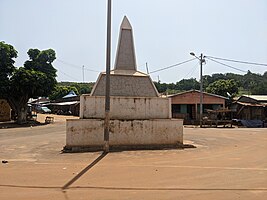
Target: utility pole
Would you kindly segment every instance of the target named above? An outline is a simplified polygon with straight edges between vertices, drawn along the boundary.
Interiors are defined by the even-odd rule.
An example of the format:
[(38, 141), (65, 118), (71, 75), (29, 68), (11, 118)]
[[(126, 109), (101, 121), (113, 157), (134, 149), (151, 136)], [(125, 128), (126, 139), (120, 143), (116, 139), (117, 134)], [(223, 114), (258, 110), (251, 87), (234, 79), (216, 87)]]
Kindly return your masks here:
[(105, 104), (105, 112), (104, 131), (104, 152), (107, 153), (109, 152), (109, 137), (110, 119), (110, 76), (110, 72), (111, 54), (111, 0), (108, 0), (107, 13), (107, 33), (106, 60), (106, 77)]
[(84, 66), (83, 64), (82, 69), (83, 81), (84, 84)]
[(149, 74), (148, 65), (147, 61), (146, 63), (146, 66), (147, 74)]
[(203, 54), (201, 52), (200, 58), (196, 56), (194, 52), (191, 52), (190, 55), (194, 56), (196, 58), (200, 61), (200, 108), (199, 117), (200, 123), (200, 127), (202, 127), (203, 121), (203, 73), (202, 75), (203, 68), (203, 64), (205, 61)]
[(203, 56), (203, 55), (201, 52), (200, 59), (200, 127), (202, 127), (203, 119), (203, 78), (202, 69), (202, 65), (204, 61)]

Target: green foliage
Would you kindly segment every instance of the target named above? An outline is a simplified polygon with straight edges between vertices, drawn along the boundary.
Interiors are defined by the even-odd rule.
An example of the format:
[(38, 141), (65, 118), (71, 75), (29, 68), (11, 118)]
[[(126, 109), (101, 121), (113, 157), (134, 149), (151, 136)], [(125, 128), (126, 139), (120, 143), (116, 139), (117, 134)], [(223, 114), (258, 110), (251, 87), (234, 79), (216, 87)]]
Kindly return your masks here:
[(19, 98), (22, 96), (27, 95), (29, 98), (34, 97), (42, 96), (48, 93), (49, 88), (44, 86), (46, 86), (47, 82), (46, 84), (48, 78), (47, 75), (39, 71), (36, 71), (32, 69), (28, 69), (28, 70), (23, 67), (17, 68), (14, 74), (10, 79), (11, 89), (10, 87), (10, 92), (14, 98)]
[(95, 83), (91, 82), (87, 83), (83, 83), (71, 82), (60, 82), (59, 81), (58, 86), (69, 86), (77, 88), (78, 92), (78, 94), (90, 94), (93, 87)]
[(257, 83), (253, 86), (251, 90), (251, 94), (266, 95), (267, 93), (267, 78)]
[(74, 91), (78, 96), (79, 94), (79, 93), (76, 87), (74, 86), (63, 86), (57, 85), (54, 89), (51, 95), (49, 96), (50, 100), (55, 100), (60, 99), (66, 95), (71, 91)]
[(27, 53), (28, 53), (30, 59), (32, 60), (36, 60), (39, 54), (40, 54), (40, 50), (36, 49), (29, 49)]
[(208, 75), (204, 75), (203, 78), (203, 87), (206, 88), (212, 83), (218, 80), (228, 80), (232, 79), (237, 80), (235, 81), (239, 84), (243, 76), (241, 75), (230, 73), (223, 74), (219, 73), (215, 73), (217, 74)]
[(92, 82), (88, 83), (84, 83), (68, 82), (58, 82), (57, 85), (50, 96), (48, 97), (52, 100), (60, 99), (61, 98), (66, 95), (72, 90), (78, 95), (85, 94), (90, 94), (91, 91), (94, 85), (94, 83)]
[(239, 95), (246, 94), (263, 94), (267, 95), (266, 88), (267, 73), (266, 71), (263, 75), (259, 74), (256, 74), (249, 71), (244, 75), (234, 74), (233, 73), (219, 74), (207, 75), (203, 77), (204, 88), (207, 88), (209, 84), (210, 84), (217, 80), (224, 79), (222, 80), (227, 80), (234, 79), (237, 83), (240, 91)]
[(12, 74), (15, 69), (14, 65), (15, 61), (14, 60), (17, 56), (17, 52), (12, 45), (6, 44), (4, 42), (0, 42), (0, 74), (3, 75), (9, 76), (12, 75)]
[(53, 67), (52, 62), (56, 59), (55, 52), (54, 50), (50, 49), (41, 51), (37, 49), (31, 49), (27, 52), (30, 58), (30, 60), (26, 61), (24, 64), (25, 69), (33, 70), (42, 72), (46, 74), (50, 77), (57, 77), (55, 76), (56, 72), (56, 69)]
[(163, 93), (174, 94), (183, 91), (195, 89), (199, 89), (199, 83), (196, 79), (190, 78), (192, 79), (184, 79), (176, 83), (177, 84), (171, 83), (166, 83), (154, 82), (155, 85), (159, 93)]
[(210, 93), (219, 95), (227, 97), (229, 93), (232, 96), (230, 97), (237, 95), (238, 93), (238, 86), (237, 82), (233, 79), (227, 80), (220, 79), (210, 84), (209, 85), (206, 89), (206, 91)]
[(179, 93), (180, 91), (175, 90), (171, 89), (167, 89), (165, 93), (166, 95), (170, 95)]
[(6, 44), (4, 42), (0, 42), (0, 97), (4, 98), (8, 95), (10, 86), (9, 77), (12, 76), (15, 70), (15, 66), (14, 65), (15, 61), (14, 60), (17, 56), (17, 52), (12, 45)]
[[(256, 94), (267, 95), (267, 73), (266, 71), (263, 75), (259, 74), (256, 74), (249, 71), (248, 70), (247, 74), (243, 75), (231, 73), (221, 74), (220, 72), (219, 74), (205, 75), (203, 77), (203, 89), (207, 91), (211, 91), (210, 88), (208, 90), (208, 86), (213, 83), (220, 80), (235, 80), (235, 83), (238, 88), (238, 91), (240, 91), (239, 95), (246, 94)], [(166, 83), (154, 82), (155, 85), (159, 92), (160, 93), (177, 93), (183, 91), (191, 90), (194, 89), (199, 90), (200, 86), (200, 83), (195, 79), (191, 78), (192, 79), (185, 79), (178, 82), (176, 84), (172, 83)]]
[(191, 78), (192, 79), (184, 79), (176, 83), (176, 88), (175, 88), (176, 90), (185, 91), (194, 89), (198, 90), (200, 87), (200, 86), (199, 82), (195, 79)]
[(12, 45), (8, 45), (3, 42), (0, 42), (0, 78), (1, 88), (0, 86), (1, 97), (7, 99), (11, 106), (18, 115), (18, 122), (21, 123), (25, 122), (26, 119), (27, 105), (29, 98), (34, 98), (40, 96), (47, 96), (51, 93), (57, 82), (56, 79), (56, 70), (51, 63), (56, 59), (56, 55), (54, 50), (50, 49), (41, 51), (37, 49), (29, 49), (28, 54), (30, 59), (25, 62), (24, 66), (16, 69), (14, 65), (15, 61), (14, 60), (17, 56), (17, 52)]
[(56, 58), (54, 50), (50, 49), (41, 51), (37, 49), (29, 49), (28, 54), (30, 59), (25, 62), (23, 67), (19, 68), (18, 72), (13, 80), (13, 85), (18, 85), (16, 86), (15, 95), (19, 89), (21, 93), (28, 93), (29, 97), (34, 98), (40, 96), (46, 96), (50, 95), (57, 82), (56, 79), (56, 70), (53, 66), (52, 63)]
[(166, 92), (168, 88), (168, 84), (166, 83), (154, 82), (155, 86), (157, 89), (159, 93), (161, 93)]
[(251, 93), (253, 94), (266, 95), (267, 95), (267, 71), (266, 71), (261, 78), (260, 81), (256, 82), (257, 83), (254, 87), (254, 88), (251, 89)]

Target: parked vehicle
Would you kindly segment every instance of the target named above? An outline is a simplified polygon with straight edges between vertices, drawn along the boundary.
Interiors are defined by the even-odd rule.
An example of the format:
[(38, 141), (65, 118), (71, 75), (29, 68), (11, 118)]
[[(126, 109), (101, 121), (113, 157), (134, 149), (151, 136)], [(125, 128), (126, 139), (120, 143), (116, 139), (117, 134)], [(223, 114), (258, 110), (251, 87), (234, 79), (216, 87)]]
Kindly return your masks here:
[(48, 108), (44, 106), (40, 106), (42, 107), (37, 107), (36, 109), (38, 113), (43, 113), (43, 114), (47, 113), (51, 113), (51, 110)]

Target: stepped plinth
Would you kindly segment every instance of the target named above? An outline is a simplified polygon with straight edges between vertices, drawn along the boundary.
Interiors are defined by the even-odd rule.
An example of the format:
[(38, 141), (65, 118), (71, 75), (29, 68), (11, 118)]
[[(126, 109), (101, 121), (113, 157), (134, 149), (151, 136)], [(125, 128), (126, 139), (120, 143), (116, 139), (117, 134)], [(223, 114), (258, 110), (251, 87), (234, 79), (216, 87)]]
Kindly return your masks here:
[[(111, 71), (110, 76), (110, 139), (109, 144), (111, 149), (154, 149), (170, 147), (177, 147), (183, 145), (183, 120), (177, 119), (171, 119), (171, 104), (170, 99), (159, 97), (157, 90), (149, 75), (142, 72), (137, 71), (133, 35), (132, 27), (127, 17), (124, 17), (121, 25), (114, 70)], [(66, 151), (95, 151), (103, 149), (104, 141), (104, 124), (105, 112), (104, 108), (105, 102), (105, 79), (106, 75), (103, 71), (99, 76), (90, 95), (82, 95), (80, 98), (80, 119), (75, 119), (67, 120)]]

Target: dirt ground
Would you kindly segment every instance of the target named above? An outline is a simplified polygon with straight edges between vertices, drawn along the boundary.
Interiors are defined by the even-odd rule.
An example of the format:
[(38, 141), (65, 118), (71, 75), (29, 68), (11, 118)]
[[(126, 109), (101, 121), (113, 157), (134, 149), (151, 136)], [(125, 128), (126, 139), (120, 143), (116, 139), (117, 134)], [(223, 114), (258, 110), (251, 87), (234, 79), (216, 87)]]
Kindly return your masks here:
[[(65, 120), (71, 116), (59, 116), (55, 115), (53, 124), (20, 127), (0, 125), (0, 200), (8, 200), (30, 200), (34, 199), (43, 200), (54, 199), (65, 200), (88, 199), (182, 199), (188, 200), (215, 199), (252, 199), (263, 200), (267, 199), (267, 129), (227, 128), (201, 128), (188, 127), (184, 128), (184, 144), (193, 144), (196, 148), (175, 149), (171, 150), (137, 151), (129, 151), (115, 152), (100, 156), (102, 152), (88, 153), (60, 153), (65, 143)], [(47, 115), (38, 114), (37, 120), (43, 123)]]

